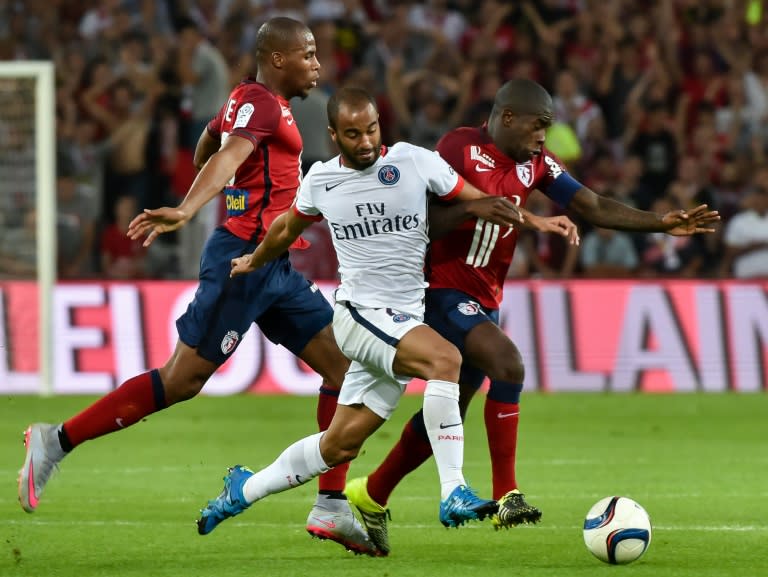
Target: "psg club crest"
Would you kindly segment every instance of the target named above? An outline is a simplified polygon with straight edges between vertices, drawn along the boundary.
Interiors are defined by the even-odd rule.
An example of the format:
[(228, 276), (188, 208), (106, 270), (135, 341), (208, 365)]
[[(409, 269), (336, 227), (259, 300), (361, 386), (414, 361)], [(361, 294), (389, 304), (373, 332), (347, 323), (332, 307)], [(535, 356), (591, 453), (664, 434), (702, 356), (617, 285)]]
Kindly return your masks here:
[(530, 163), (516, 165), (516, 169), (518, 178), (523, 185), (527, 188), (531, 185), (533, 178), (533, 172), (532, 167)]
[(238, 333), (233, 330), (231, 330), (226, 333), (221, 343), (221, 349), (222, 353), (226, 355), (232, 352), (236, 347), (239, 341), (240, 337)]
[(381, 183), (385, 185), (393, 185), (397, 183), (400, 177), (400, 172), (395, 166), (391, 165), (384, 165), (379, 169), (378, 174), (378, 178)]
[(472, 301), (462, 302), (457, 305), (458, 311), (463, 314), (467, 316), (472, 316), (480, 314), (482, 312), (479, 304)]
[(387, 311), (388, 314), (391, 315), (393, 322), (398, 323), (406, 322), (412, 318), (409, 314), (399, 312), (393, 309), (388, 308)]

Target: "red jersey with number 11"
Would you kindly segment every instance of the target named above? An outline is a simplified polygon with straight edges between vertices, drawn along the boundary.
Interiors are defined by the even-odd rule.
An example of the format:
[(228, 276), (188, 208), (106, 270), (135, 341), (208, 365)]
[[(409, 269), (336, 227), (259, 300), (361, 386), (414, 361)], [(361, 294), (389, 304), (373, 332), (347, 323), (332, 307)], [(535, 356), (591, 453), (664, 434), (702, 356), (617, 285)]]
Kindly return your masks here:
[[(562, 206), (566, 206), (581, 185), (567, 175), (561, 163), (546, 149), (526, 163), (518, 163), (497, 149), (484, 126), (477, 128), (458, 128), (446, 134), (437, 144), (437, 152), (466, 180), (487, 194), (507, 197), (517, 205), (524, 205), (530, 193), (536, 188)], [(431, 243), (428, 267), (429, 288), (451, 288), (467, 293), (485, 307), (498, 309), (503, 296), (503, 286), (516, 246), (518, 231), (513, 227), (505, 228), (480, 219), (470, 219), (449, 233)]]

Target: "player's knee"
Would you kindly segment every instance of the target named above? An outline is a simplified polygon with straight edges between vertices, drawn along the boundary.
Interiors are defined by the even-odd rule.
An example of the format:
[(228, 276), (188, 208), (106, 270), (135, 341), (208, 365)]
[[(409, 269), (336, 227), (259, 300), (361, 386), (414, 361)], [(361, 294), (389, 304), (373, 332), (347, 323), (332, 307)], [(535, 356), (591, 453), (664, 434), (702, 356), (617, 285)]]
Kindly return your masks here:
[(208, 375), (191, 375), (180, 378), (170, 373), (162, 378), (165, 392), (166, 401), (168, 405), (184, 401), (195, 397), (202, 389), (208, 379)]
[(487, 374), (491, 380), (496, 380), (515, 383), (523, 383), (525, 376), (525, 370), (523, 362), (519, 354), (513, 355), (498, 355), (491, 367), (488, 367)]
[(428, 380), (443, 380), (451, 382), (457, 382), (459, 375), (462, 360), (459, 350), (452, 344), (446, 341), (434, 350), (430, 356), (428, 363), (426, 378)]

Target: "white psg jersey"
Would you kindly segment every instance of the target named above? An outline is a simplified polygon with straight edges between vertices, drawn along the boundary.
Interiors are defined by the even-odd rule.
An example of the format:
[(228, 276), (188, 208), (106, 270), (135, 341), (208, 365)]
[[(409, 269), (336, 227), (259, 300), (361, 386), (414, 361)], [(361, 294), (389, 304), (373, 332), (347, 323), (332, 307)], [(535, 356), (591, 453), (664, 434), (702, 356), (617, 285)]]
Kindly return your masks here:
[(437, 153), (401, 141), (388, 149), (382, 148), (382, 154), (373, 165), (363, 170), (357, 170), (343, 166), (339, 155), (328, 161), (315, 163), (302, 181), (293, 209), (299, 216), (319, 220), (323, 217), (327, 220), (338, 259), (341, 283), (336, 293), (336, 301), (347, 301), (359, 307), (386, 308), (422, 315), (424, 290), (427, 285), (424, 278), (424, 260), (428, 243), (427, 200), (429, 190), (445, 199), (455, 196), (463, 186), (463, 180)]

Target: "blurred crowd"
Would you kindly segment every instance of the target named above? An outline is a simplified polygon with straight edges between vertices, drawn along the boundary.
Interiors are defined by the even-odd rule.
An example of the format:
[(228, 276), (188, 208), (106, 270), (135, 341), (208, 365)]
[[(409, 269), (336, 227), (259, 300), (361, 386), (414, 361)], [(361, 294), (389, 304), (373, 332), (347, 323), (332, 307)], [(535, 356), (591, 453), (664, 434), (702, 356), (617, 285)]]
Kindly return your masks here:
[[(177, 204), (195, 177), (191, 154), (203, 127), (224, 102), (231, 87), (254, 70), (252, 51), (256, 29), (269, 17), (283, 15), (306, 21), (315, 32), (322, 83), (305, 99), (291, 103), (304, 139), (304, 168), (335, 153), (326, 131), (325, 103), (340, 85), (356, 84), (374, 92), (380, 107), (384, 143), (405, 140), (432, 148), (443, 133), (458, 125), (480, 125), (488, 116), (496, 90), (509, 78), (523, 76), (537, 80), (553, 94), (556, 116), (546, 141), (577, 179), (598, 192), (639, 208), (662, 212), (707, 203), (724, 217), (716, 234), (681, 238), (661, 234), (641, 235), (583, 227), (581, 247), (568, 247), (558, 238), (522, 232), (510, 278), (632, 277), (768, 278), (768, 3), (761, 0), (559, 0), (518, 1), (478, 0), (0, 0), (0, 60), (54, 60), (56, 71), (58, 274), (61, 279), (195, 278), (201, 244), (223, 216), (222, 206), (212, 203), (187, 228), (161, 237), (148, 250), (125, 236), (126, 225), (141, 208)], [(34, 277), (35, 200), (29, 87), (21, 80), (0, 80), (0, 274), (6, 278)], [(293, 256), (296, 266), (315, 279), (335, 279), (337, 266), (324, 224), (307, 229), (313, 248)], [(541, 215), (559, 210), (544, 196), (533, 195), (527, 207)]]

